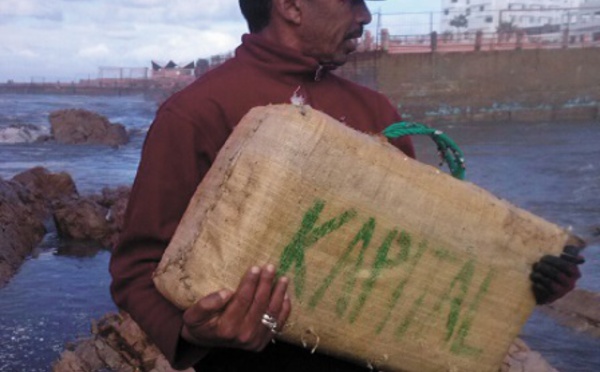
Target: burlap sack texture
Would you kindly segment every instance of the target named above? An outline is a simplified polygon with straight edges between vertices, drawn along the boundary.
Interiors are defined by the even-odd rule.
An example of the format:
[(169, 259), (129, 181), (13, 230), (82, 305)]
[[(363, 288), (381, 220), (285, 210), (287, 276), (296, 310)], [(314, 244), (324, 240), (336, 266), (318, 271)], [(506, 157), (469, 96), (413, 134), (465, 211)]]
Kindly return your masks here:
[(278, 263), (279, 273), (290, 277), (293, 312), (281, 339), (387, 371), (497, 371), (509, 347), (535, 306), (528, 277), (532, 264), (544, 254), (559, 254), (569, 234), (564, 230), (494, 196), (473, 184), (455, 179), (433, 167), (414, 161), (380, 138), (355, 131), (324, 114), (305, 106), (277, 105), (253, 109), (237, 126), (197, 191), (154, 277), (158, 289), (180, 308), (187, 308), (198, 299), (221, 288), (235, 289), (243, 273), (252, 265)]

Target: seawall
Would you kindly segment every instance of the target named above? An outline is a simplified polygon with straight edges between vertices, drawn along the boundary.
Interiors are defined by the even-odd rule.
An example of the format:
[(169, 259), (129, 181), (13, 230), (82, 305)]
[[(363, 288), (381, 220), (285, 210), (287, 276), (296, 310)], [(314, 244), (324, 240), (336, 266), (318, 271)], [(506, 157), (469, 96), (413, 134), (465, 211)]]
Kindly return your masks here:
[(378, 52), (357, 54), (338, 72), (344, 76), (380, 91), (391, 99), (405, 116), (415, 120), (434, 121), (506, 121), (599, 120), (600, 89), (600, 48), (580, 49), (524, 50), (454, 53), (389, 54)]
[[(352, 54), (346, 65), (339, 69), (336, 73), (381, 92), (392, 100), (406, 119), (428, 122), (492, 122), (591, 121), (600, 121), (600, 48), (541, 49), (468, 52), (390, 54), (383, 52), (368, 52)], [(0, 83), (0, 93), (110, 95), (143, 94), (149, 98), (161, 101), (193, 80), (125, 80), (110, 80), (104, 84), (94, 83)]]

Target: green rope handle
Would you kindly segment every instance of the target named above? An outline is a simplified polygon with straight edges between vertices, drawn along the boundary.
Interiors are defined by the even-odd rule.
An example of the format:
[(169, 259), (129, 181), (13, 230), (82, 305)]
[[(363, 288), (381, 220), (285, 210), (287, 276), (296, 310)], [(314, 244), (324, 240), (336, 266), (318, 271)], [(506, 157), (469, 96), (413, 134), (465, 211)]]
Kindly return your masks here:
[(463, 154), (461, 150), (453, 140), (441, 131), (433, 129), (423, 124), (408, 122), (401, 122), (390, 125), (383, 131), (383, 135), (390, 139), (408, 135), (427, 135), (431, 137), (436, 144), (442, 161), (447, 163), (452, 174), (456, 179), (464, 180), (465, 176), (465, 162)]

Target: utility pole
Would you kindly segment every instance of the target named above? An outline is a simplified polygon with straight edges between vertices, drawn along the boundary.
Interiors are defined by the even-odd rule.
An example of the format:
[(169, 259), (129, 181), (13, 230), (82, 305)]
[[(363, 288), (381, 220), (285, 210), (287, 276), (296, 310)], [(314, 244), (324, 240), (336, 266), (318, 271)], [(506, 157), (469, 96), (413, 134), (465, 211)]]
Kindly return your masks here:
[(433, 34), (433, 27), (434, 17), (434, 13), (432, 12), (430, 12), (430, 35)]
[(381, 23), (381, 8), (379, 8), (377, 14), (376, 31), (375, 42), (376, 50), (380, 50), (381, 48), (380, 43)]

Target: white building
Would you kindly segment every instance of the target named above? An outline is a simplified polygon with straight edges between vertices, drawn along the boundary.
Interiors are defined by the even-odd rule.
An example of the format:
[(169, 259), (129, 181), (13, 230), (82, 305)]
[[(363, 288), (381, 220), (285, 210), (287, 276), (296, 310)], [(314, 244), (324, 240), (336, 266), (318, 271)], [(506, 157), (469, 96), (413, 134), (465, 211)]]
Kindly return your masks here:
[(573, 14), (569, 14), (569, 16), (572, 20), (569, 31), (570, 42), (593, 42), (597, 43), (600, 42), (600, 0), (584, 0), (580, 5), (579, 10)]
[[(559, 32), (562, 27), (570, 22), (575, 22), (574, 16), (582, 0), (442, 0), (443, 13), (441, 19), (441, 32), (466, 32), (473, 33), (480, 31), (487, 33), (496, 32), (501, 24), (510, 25), (530, 33), (540, 33)], [(460, 27), (460, 18), (467, 21), (466, 27)], [(600, 0), (593, 0), (593, 2), (599, 2)]]

